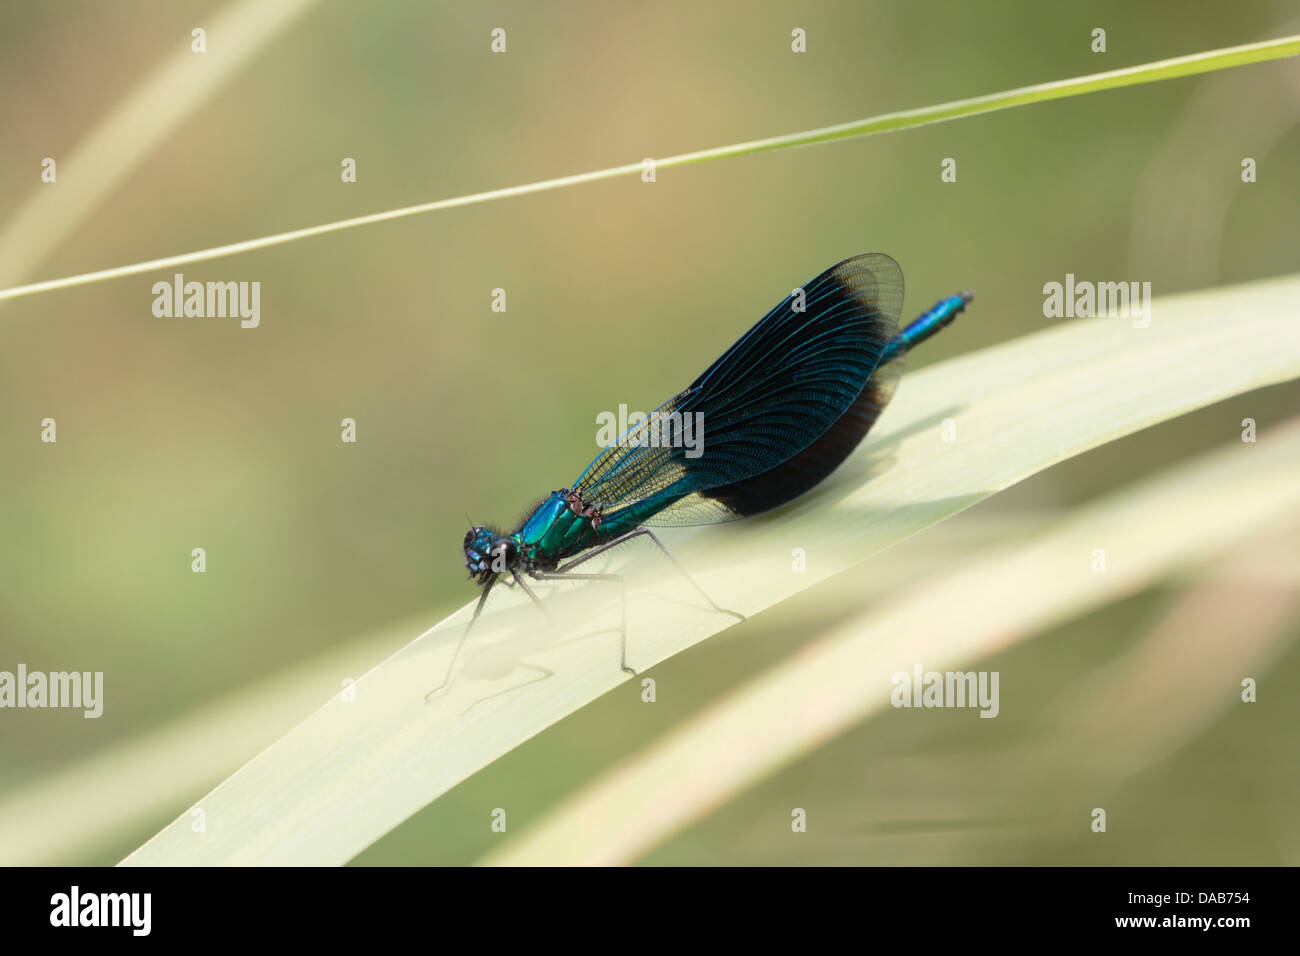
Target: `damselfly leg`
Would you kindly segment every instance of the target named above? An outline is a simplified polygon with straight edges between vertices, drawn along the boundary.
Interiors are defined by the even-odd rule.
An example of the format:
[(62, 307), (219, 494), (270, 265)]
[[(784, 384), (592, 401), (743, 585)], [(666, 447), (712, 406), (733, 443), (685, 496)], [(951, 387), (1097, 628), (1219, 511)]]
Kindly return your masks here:
[(626, 590), (623, 584), (623, 576), (615, 574), (575, 574), (571, 570), (581, 564), (637, 537), (646, 536), (652, 541), (677, 570), (715, 611), (733, 616), (738, 620), (746, 620), (743, 614), (719, 606), (686, 571), (651, 530), (640, 526), (590, 550), (557, 568), (555, 572), (540, 575), (540, 577), (551, 579), (564, 579), (617, 580), (622, 590), (621, 643), (621, 670), (637, 677), (637, 672), (627, 664)]
[(481, 614), (489, 593), (499, 579), (508, 586), (518, 584), (549, 621), (553, 617), (533, 590), (525, 582), (517, 570), (511, 570), (513, 584), (500, 578), (489, 579), (485, 585), (469, 621), (457, 644), (447, 668), (443, 681), (436, 687), (425, 695), (426, 703), (433, 699), (448, 687), (451, 682), (453, 669), (475, 623)]

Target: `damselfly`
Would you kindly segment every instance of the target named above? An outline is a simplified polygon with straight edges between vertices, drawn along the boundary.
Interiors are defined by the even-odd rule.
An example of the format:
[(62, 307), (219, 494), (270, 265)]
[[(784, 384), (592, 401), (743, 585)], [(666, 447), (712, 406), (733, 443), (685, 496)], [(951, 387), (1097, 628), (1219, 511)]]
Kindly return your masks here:
[[(483, 590), (442, 682), (428, 697), (447, 687), (458, 655), (496, 582), (519, 586), (545, 614), (547, 610), (526, 579), (623, 581), (619, 574), (575, 572), (585, 562), (637, 537), (647, 537), (671, 560), (714, 610), (743, 619), (742, 614), (719, 607), (681, 568), (649, 527), (710, 524), (753, 515), (782, 505), (809, 490), (832, 472), (862, 440), (893, 395), (908, 351), (950, 323), (974, 297), (965, 291), (941, 300), (900, 331), (904, 285), (901, 269), (889, 255), (874, 252), (844, 260), (795, 290), (748, 331), (689, 386), (636, 425), (590, 463), (571, 487), (554, 491), (537, 506), (514, 533), (504, 534), (485, 526), (472, 526), (462, 542), (466, 566)], [(690, 444), (676, 439), (694, 422), (703, 424), (702, 441)], [(627, 662), (626, 612), (623, 608), (621, 669), (636, 674)]]

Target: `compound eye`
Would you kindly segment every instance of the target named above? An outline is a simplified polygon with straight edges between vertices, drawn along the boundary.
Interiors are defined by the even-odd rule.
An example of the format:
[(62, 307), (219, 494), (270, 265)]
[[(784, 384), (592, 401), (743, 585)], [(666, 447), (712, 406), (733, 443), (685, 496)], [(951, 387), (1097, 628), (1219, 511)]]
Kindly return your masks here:
[(477, 553), (487, 553), (491, 548), (492, 544), (497, 537), (495, 533), (485, 526), (472, 526), (466, 534), (463, 543), (463, 548), (467, 551), (472, 550)]
[(505, 538), (497, 541), (492, 548), (492, 553), (494, 558), (503, 558), (507, 564), (512, 564), (517, 554), (517, 549), (515, 544), (511, 539)]

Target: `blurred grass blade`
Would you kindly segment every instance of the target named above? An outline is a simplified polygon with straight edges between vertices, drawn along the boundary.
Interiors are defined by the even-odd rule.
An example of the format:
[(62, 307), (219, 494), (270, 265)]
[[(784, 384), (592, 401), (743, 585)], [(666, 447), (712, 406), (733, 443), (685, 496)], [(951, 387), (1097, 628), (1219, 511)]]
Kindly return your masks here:
[(50, 771), (35, 780), (0, 794), (0, 866), (89, 865), (117, 859), (135, 840), (129, 835), (151, 832), (155, 824), (238, 768), (250, 753), (268, 746), (299, 723), (301, 716), (342, 685), (343, 679), (359, 677), (378, 657), (401, 645), (414, 628), (394, 625), (199, 705), (182, 717)]
[[(669, 536), (669, 548), (716, 601), (746, 614), (754, 614), (1065, 458), (1223, 398), (1300, 376), (1300, 340), (1292, 325), (1300, 276), (1156, 300), (1146, 329), (1116, 318), (1073, 322), (906, 376), (897, 397), (865, 444), (817, 489), (775, 514), (724, 527), (687, 530)], [(626, 679), (618, 669), (617, 596), (596, 585), (556, 587), (546, 598), (558, 626), (549, 629), (524, 597), (509, 593), (491, 603), (447, 695), (426, 706), (423, 695), (440, 682), (469, 612), (467, 606), (361, 678), (353, 701), (338, 696), (199, 802), (208, 820), (206, 833), (194, 832), (188, 812), (129, 857), (127, 863), (341, 864), (456, 783)], [(646, 669), (730, 624), (730, 619), (701, 608), (689, 590), (650, 554), (628, 569), (630, 661)], [(791, 571), (791, 548), (807, 553), (807, 571)], [(941, 440), (948, 418), (955, 424), (957, 442)], [(1235, 453), (1262, 457), (1266, 449), (1242, 445)], [(1239, 516), (1253, 514), (1250, 502), (1233, 502)], [(635, 682), (619, 692), (639, 693)]]
[[(538, 827), (483, 862), (510, 865), (610, 865), (630, 862), (673, 833), (876, 712), (889, 708), (892, 674), (956, 669), (1087, 611), (1140, 591), (1178, 566), (1204, 559), (1300, 510), (1300, 422), (1262, 434), (1257, 448), (1239, 442), (1085, 507), (1033, 541), (1000, 548), (939, 579), (926, 581), (887, 605), (863, 613), (694, 718), (563, 805)], [(1098, 574), (1091, 569), (1093, 548), (1105, 547), (1108, 569)], [(1235, 678), (1225, 689), (1229, 699), (1237, 687)], [(1150, 693), (1149, 681), (1137, 690), (1139, 697)], [(1170, 668), (1168, 654), (1159, 657), (1161, 667)]]
[[(1290, 36), (1138, 65), (1106, 72), (1050, 82), (794, 133), (655, 159), (658, 170), (777, 150), (814, 145), (905, 129), (1026, 105), (1300, 55), (1300, 36)], [(0, 301), (24, 296), (206, 261), (353, 228), (420, 214), (642, 173), (640, 161), (620, 166), (405, 207), (109, 269), (0, 290)]]
[[(1242, 527), (1231, 555), (1204, 570), (1174, 600), (1140, 642), (1108, 666), (1081, 678), (1059, 694), (1038, 718), (1038, 737), (1009, 756), (1008, 765), (1052, 767), (1057, 777), (1119, 780), (1171, 755), (1240, 704), (1240, 677), (1265, 674), (1295, 640), (1295, 611), (1300, 605), (1300, 572), (1295, 541), (1300, 540), (1300, 513), (1279, 501), (1279, 510), (1264, 527)], [(1279, 451), (1273, 444), (1297, 439), (1294, 427), (1263, 433), (1261, 440), (1269, 442), (1268, 454)], [(1247, 459), (1235, 459), (1240, 487), (1250, 484), (1243, 467)], [(1205, 506), (1223, 512), (1222, 500), (1207, 493)], [(1262, 576), (1254, 572), (1263, 559), (1273, 572)]]
[(199, 56), (191, 51), (188, 32), (176, 36), (172, 52), (64, 158), (57, 156), (59, 177), (55, 186), (38, 183), (34, 168), (32, 195), (0, 229), (0, 286), (19, 280), (80, 226), (88, 214), (173, 131), (205, 103), (251, 59), (314, 4), (317, 0), (240, 0), (203, 19), (209, 38), (209, 51)]

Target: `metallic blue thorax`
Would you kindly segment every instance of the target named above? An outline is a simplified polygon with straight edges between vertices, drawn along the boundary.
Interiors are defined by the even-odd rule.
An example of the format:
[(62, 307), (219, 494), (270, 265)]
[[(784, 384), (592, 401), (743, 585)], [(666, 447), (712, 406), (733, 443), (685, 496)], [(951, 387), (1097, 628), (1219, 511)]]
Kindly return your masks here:
[(541, 503), (528, 518), (520, 529), (512, 535), (526, 561), (531, 563), (552, 564), (559, 559), (590, 547), (601, 537), (593, 528), (590, 519), (574, 512), (565, 491), (555, 491)]

